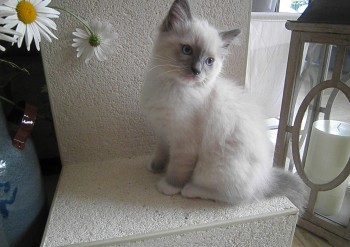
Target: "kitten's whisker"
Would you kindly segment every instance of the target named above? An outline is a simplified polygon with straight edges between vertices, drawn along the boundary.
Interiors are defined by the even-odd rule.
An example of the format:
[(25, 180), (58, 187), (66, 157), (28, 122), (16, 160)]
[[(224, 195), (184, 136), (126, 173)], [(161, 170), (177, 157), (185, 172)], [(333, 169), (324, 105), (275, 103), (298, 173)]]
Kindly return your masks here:
[(155, 57), (151, 58), (155, 61), (160, 62), (164, 62), (175, 63), (178, 61), (170, 59), (166, 58), (162, 58), (158, 57), (160, 58)]
[(221, 70), (218, 75), (218, 77), (222, 78), (223, 76), (223, 72)]
[(167, 60), (177, 62), (176, 59), (173, 58), (168, 56), (163, 56), (155, 55), (157, 56), (153, 56), (153, 58), (158, 59)]
[(200, 81), (200, 85), (203, 87), (207, 86), (206, 85), (207, 79), (206, 77), (205, 79)]
[(164, 71), (164, 72), (159, 74), (157, 77), (160, 77), (166, 74), (173, 72), (181, 72), (184, 70), (175, 69), (174, 70), (170, 70)]
[(161, 65), (157, 65), (149, 69), (148, 72), (149, 72), (157, 68), (162, 67), (171, 67), (175, 68), (184, 69), (184, 68), (185, 67), (176, 65), (170, 64), (159, 64)]

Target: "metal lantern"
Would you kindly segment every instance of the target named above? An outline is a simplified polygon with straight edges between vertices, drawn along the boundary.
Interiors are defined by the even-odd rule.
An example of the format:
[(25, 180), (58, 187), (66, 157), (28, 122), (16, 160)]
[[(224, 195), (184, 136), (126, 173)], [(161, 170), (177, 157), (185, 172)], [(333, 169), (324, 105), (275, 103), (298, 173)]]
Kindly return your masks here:
[(286, 28), (292, 31), (288, 61), (274, 160), (274, 164), (297, 172), (309, 189), (308, 205), (298, 223), (302, 227), (326, 239), (334, 246), (350, 246), (350, 191), (349, 184), (350, 164), (349, 160), (350, 154), (350, 17), (350, 0), (317, 0), (313, 1), (297, 21), (290, 21), (286, 22)]

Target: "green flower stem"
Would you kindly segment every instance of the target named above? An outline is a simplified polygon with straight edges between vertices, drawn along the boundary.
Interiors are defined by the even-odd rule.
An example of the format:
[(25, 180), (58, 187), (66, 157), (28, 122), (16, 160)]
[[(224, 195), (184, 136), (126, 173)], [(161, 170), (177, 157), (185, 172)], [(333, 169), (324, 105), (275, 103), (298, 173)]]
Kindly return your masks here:
[(95, 34), (94, 33), (89, 26), (87, 22), (77, 15), (70, 11), (60, 7), (54, 6), (52, 6), (48, 5), (48, 7), (58, 10), (60, 10), (67, 13), (75, 18), (79, 21), (80, 21), (90, 34), (91, 35)]
[(29, 71), (27, 69), (19, 67), (18, 65), (14, 63), (7, 60), (0, 59), (1, 64), (2, 63), (6, 63), (10, 65), (14, 68), (22, 71), (23, 72), (28, 73), (26, 74), (30, 75)]
[(20, 107), (14, 102), (0, 95), (0, 100), (1, 100), (12, 105), (16, 108), (22, 111), (24, 111), (24, 109)]

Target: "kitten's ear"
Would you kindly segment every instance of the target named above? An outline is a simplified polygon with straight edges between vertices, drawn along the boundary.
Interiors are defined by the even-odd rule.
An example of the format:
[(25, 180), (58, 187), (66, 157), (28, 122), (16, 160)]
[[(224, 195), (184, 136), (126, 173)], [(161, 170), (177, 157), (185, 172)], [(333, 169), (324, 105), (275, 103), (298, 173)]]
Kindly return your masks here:
[(227, 48), (231, 44), (235, 37), (239, 35), (241, 31), (240, 29), (233, 29), (235, 30), (220, 32), (219, 34), (224, 43), (223, 48)]
[(165, 32), (170, 31), (175, 23), (178, 23), (190, 21), (192, 18), (189, 5), (187, 1), (188, 0), (175, 0), (171, 7), (167, 16), (163, 22), (161, 26), (161, 31)]

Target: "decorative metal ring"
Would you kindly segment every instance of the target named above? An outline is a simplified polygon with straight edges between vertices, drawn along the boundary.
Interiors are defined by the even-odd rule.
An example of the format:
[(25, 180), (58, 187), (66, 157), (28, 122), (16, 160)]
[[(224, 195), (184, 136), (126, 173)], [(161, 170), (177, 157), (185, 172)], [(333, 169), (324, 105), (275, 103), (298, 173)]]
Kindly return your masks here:
[(325, 191), (330, 190), (336, 187), (342, 183), (348, 176), (350, 172), (350, 158), (345, 167), (341, 173), (335, 178), (331, 181), (327, 183), (323, 184), (316, 184), (311, 181), (306, 175), (301, 165), (301, 162), (299, 146), (299, 140), (301, 125), (303, 118), (308, 107), (311, 102), (315, 97), (317, 95), (324, 90), (330, 88), (334, 88), (338, 89), (343, 92), (350, 102), (350, 88), (345, 84), (341, 82), (335, 82), (331, 80), (321, 82), (321, 83), (312, 88), (308, 94), (305, 97), (300, 106), (295, 119), (294, 124), (292, 128), (292, 151), (293, 157), (297, 171), (300, 176), (307, 186), (308, 186), (312, 189), (319, 191)]

